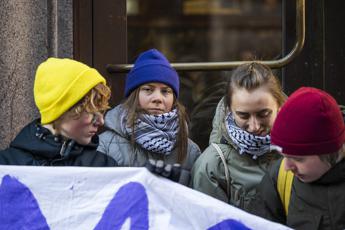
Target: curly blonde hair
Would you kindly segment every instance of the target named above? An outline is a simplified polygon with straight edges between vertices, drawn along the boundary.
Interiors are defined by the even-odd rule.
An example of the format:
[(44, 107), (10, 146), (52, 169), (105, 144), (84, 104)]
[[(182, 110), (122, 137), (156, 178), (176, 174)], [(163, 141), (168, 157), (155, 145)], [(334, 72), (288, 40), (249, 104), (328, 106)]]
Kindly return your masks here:
[(68, 117), (72, 117), (74, 119), (78, 119), (84, 111), (85, 112), (91, 113), (95, 112), (99, 112), (104, 113), (107, 109), (111, 108), (109, 106), (109, 100), (111, 95), (111, 91), (109, 87), (103, 83), (99, 83), (94, 87), (77, 103), (66, 112), (59, 118), (55, 121), (54, 120), (55, 125), (59, 120), (63, 120), (61, 118), (68, 116)]

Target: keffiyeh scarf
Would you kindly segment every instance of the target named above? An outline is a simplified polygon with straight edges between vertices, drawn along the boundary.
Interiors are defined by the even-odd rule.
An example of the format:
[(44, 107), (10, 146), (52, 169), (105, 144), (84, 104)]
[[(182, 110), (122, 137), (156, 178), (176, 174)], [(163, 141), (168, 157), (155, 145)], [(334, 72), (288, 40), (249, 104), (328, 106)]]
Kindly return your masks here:
[(250, 133), (244, 130), (237, 126), (234, 120), (232, 113), (228, 113), (228, 114), (225, 119), (225, 122), (228, 133), (230, 137), (233, 142), (238, 148), (240, 154), (248, 154), (252, 155), (253, 159), (256, 159), (260, 156), (264, 155), (265, 153), (269, 152), (270, 148), (270, 135), (262, 136), (257, 136)]
[[(170, 111), (170, 112), (158, 115), (152, 115), (141, 113), (135, 123), (134, 132), (135, 142), (145, 149), (152, 152), (161, 154), (165, 155), (169, 155), (172, 151), (175, 146), (177, 139), (177, 135), (179, 128), (178, 124), (179, 120), (178, 118), (177, 109)], [(126, 110), (122, 113), (121, 122), (122, 129), (128, 136), (132, 135), (132, 128), (127, 126), (127, 114)]]

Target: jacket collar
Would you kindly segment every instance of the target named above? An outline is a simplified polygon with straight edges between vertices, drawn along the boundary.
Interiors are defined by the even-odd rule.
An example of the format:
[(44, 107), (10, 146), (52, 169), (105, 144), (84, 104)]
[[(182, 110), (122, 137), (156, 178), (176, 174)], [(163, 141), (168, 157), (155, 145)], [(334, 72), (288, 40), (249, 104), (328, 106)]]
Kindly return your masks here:
[(320, 184), (324, 184), (324, 185), (337, 183), (340, 182), (344, 182), (345, 176), (345, 158), (335, 165), (328, 171), (319, 179), (316, 181), (315, 182), (315, 183)]
[(68, 158), (72, 156), (80, 155), (85, 148), (92, 149), (96, 150), (98, 143), (98, 136), (96, 135), (92, 138), (91, 142), (87, 145), (81, 145), (72, 140), (66, 140), (60, 136), (56, 136), (51, 133), (48, 129), (40, 125), (40, 120), (38, 119), (25, 126), (9, 146), (13, 147), (18, 148), (29, 152), (34, 155), (40, 157), (52, 159), (59, 158)]

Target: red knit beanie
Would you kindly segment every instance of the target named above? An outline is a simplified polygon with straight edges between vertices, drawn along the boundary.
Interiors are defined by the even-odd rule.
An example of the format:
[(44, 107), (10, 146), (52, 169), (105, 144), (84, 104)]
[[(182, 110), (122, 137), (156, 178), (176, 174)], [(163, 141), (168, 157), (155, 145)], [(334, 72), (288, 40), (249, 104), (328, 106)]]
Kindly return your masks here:
[(275, 121), (271, 133), (271, 143), (282, 148), (282, 153), (290, 155), (297, 155), (301, 156), (306, 155), (319, 155), (337, 152), (345, 142), (345, 128), (343, 116), (337, 103), (333, 97), (321, 90), (309, 87), (302, 87), (292, 94), (281, 108)]

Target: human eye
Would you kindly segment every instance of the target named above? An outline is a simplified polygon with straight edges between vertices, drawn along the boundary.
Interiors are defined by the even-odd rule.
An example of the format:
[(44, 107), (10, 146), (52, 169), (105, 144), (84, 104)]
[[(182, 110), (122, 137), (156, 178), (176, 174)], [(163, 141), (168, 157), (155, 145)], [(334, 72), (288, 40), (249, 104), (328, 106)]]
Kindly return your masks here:
[(91, 123), (94, 124), (102, 118), (104, 118), (105, 110), (101, 110), (101, 111), (90, 112), (88, 113), (91, 118)]
[(272, 113), (272, 111), (270, 110), (262, 110), (264, 111), (260, 111), (258, 114), (258, 117), (261, 118), (265, 118), (269, 117)]
[(171, 94), (172, 93), (172, 89), (170, 88), (163, 88), (162, 90), (161, 88), (161, 93), (165, 95)]
[(238, 112), (236, 113), (239, 118), (245, 120), (249, 119), (250, 115), (247, 113), (242, 112)]
[(149, 93), (153, 91), (152, 87), (145, 85), (146, 86), (142, 86), (141, 89), (143, 91)]
[(106, 110), (100, 110), (94, 113), (96, 117), (97, 116), (104, 116), (106, 112)]
[(305, 159), (303, 158), (295, 158), (293, 159), (297, 162), (304, 162)]
[(99, 114), (96, 112), (92, 112), (94, 113), (90, 113), (92, 120), (91, 118), (91, 122), (93, 125), (96, 121), (97, 123), (98, 117), (99, 119)]
[(288, 156), (290, 157), (284, 156), (287, 158), (295, 162), (296, 162), (300, 163), (305, 161), (305, 158), (298, 157), (294, 157)]

